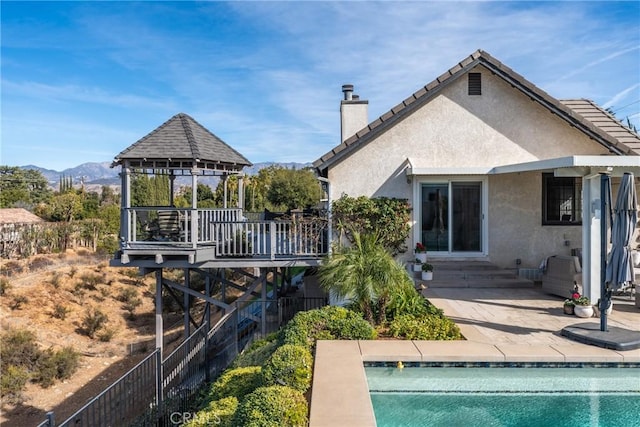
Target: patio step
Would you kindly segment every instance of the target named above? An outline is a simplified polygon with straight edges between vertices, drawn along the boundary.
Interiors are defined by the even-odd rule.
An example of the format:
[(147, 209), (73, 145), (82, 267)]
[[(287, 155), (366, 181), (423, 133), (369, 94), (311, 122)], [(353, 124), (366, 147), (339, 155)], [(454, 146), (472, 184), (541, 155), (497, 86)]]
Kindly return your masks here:
[(491, 263), (486, 261), (432, 261), (434, 268), (433, 280), (429, 281), (421, 281), (419, 273), (416, 273), (416, 282), (432, 288), (438, 287), (461, 288), (525, 288), (534, 286), (534, 282), (518, 276), (516, 270), (512, 270), (502, 269)]

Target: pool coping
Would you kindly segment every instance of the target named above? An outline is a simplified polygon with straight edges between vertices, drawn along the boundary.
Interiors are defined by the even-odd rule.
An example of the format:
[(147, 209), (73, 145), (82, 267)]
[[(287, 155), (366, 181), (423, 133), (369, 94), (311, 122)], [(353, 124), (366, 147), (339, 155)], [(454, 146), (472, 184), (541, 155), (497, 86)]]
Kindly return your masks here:
[(469, 340), (449, 341), (372, 340), (320, 340), (316, 345), (309, 423), (311, 427), (333, 427), (339, 425), (348, 425), (354, 427), (374, 427), (376, 423), (365, 374), (364, 362), (455, 362), (459, 361), (476, 362), (580, 362), (603, 363), (640, 363), (640, 349), (628, 351), (618, 351), (572, 342), (565, 344), (491, 344)]

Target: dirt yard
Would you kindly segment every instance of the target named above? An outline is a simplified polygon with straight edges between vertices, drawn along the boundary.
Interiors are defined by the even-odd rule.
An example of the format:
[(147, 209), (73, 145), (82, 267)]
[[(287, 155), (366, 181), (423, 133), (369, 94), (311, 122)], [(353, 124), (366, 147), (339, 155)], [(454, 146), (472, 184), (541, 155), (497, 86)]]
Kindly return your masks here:
[[(135, 269), (109, 267), (107, 258), (99, 259), (87, 251), (78, 250), (60, 254), (35, 256), (25, 260), (0, 260), (1, 276), (7, 279), (9, 285), (4, 295), (0, 296), (0, 326), (3, 333), (10, 328), (24, 328), (35, 333), (42, 348), (71, 346), (82, 354), (79, 368), (72, 378), (44, 389), (35, 384), (28, 384), (20, 405), (1, 404), (0, 424), (9, 426), (34, 426), (45, 420), (47, 411), (54, 411), (57, 423), (62, 422), (117, 379), (145, 356), (152, 349), (155, 331), (154, 318), (154, 293), (155, 285), (153, 277), (140, 278)], [(108, 317), (107, 325), (98, 331), (92, 339), (85, 332), (87, 311), (91, 309), (98, 309)], [(135, 345), (136, 350), (131, 354), (131, 344), (151, 342), (151, 345)]]

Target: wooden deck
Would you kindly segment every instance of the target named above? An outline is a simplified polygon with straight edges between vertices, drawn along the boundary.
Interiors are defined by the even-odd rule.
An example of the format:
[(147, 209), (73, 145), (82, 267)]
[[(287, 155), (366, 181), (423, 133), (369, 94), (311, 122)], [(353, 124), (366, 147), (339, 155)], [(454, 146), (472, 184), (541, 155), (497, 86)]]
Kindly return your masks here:
[(328, 251), (326, 218), (297, 215), (269, 220), (248, 220), (241, 209), (181, 209), (161, 207), (136, 207), (124, 209), (121, 247), (112, 264), (118, 266), (157, 267), (187, 267), (196, 265), (203, 268), (230, 267), (236, 266), (241, 267), (315, 266)]

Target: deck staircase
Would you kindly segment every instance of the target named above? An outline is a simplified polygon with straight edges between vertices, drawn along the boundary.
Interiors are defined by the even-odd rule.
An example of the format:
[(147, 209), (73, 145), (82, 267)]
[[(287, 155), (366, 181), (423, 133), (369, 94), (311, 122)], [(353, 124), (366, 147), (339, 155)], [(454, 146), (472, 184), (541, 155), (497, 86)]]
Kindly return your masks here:
[(516, 269), (502, 269), (492, 263), (485, 261), (439, 261), (429, 260), (434, 267), (433, 280), (429, 281), (422, 281), (420, 278), (420, 273), (415, 273), (416, 285), (423, 285), (430, 288), (446, 287), (477, 288), (521, 288), (534, 287), (534, 281), (518, 276)]

